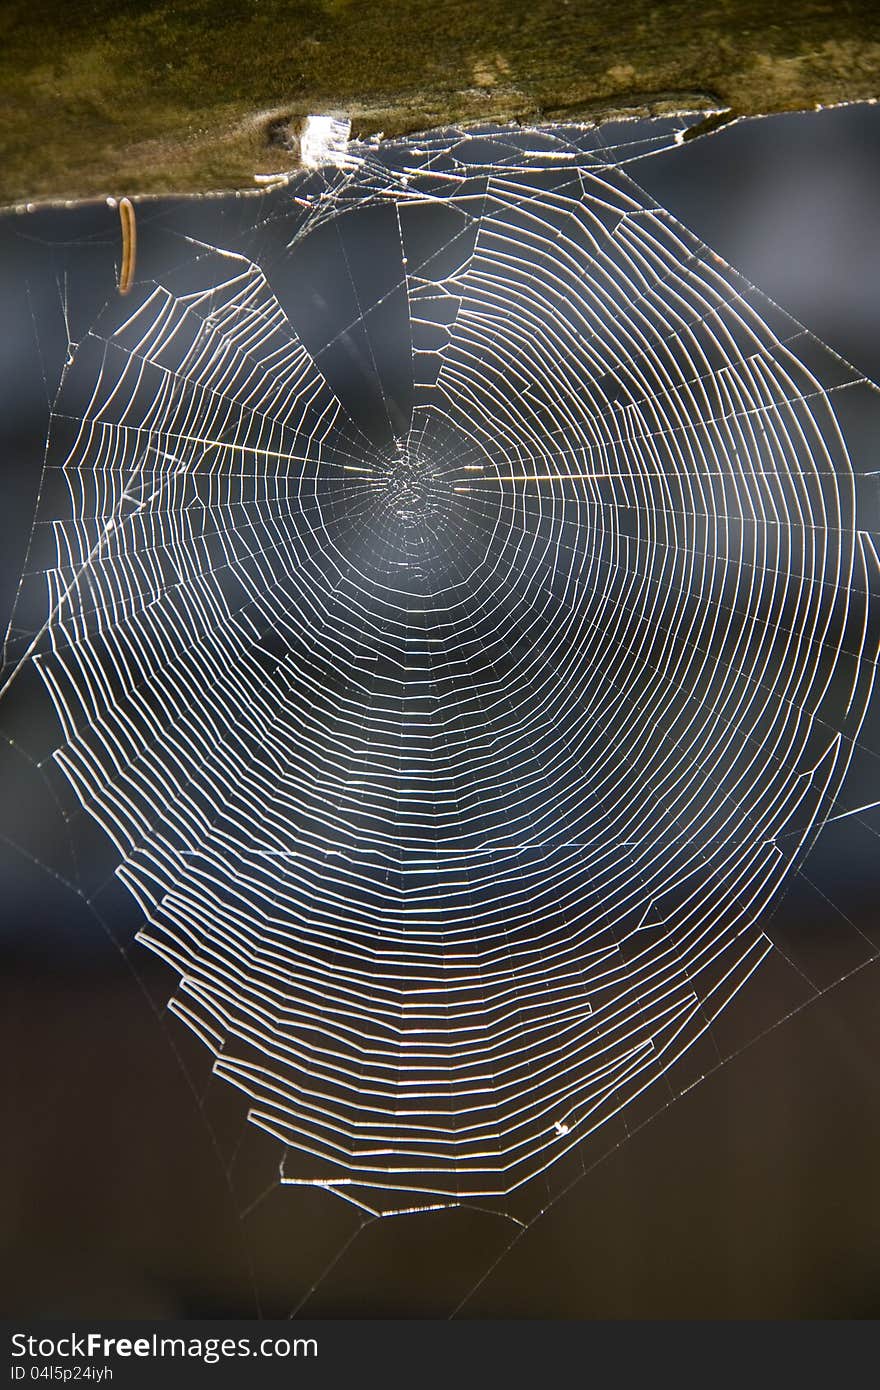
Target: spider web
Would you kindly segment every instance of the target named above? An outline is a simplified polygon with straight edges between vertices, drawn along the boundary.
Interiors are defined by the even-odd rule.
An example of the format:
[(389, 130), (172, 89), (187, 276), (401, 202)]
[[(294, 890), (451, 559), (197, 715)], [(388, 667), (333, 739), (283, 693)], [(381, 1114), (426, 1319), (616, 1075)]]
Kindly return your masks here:
[[(416, 141), (352, 147), (344, 167), (293, 178), (266, 198), (258, 245), (247, 252), (190, 239), (180, 260), (152, 269), (71, 348), (54, 404), (31, 546), (6, 641), (6, 692), (28, 671), (37, 672), (62, 733), (53, 764), (117, 849), (117, 874), (144, 916), (137, 939), (172, 967), (180, 983), (168, 1007), (206, 1047), (211, 1072), (241, 1092), (249, 1121), (277, 1141), (282, 1185), (321, 1188), (375, 1216), (473, 1203), (527, 1224), (591, 1165), (590, 1141), (611, 1145), (736, 1051), (763, 1026), (736, 997), (755, 978), (785, 972), (795, 1008), (826, 986), (771, 929), (771, 911), (825, 821), (860, 810), (841, 797), (871, 695), (878, 639), (869, 601), (878, 563), (843, 425), (849, 400), (875, 412), (876, 389), (686, 230), (631, 179), (626, 166), (674, 138), (665, 129), (613, 148), (587, 129), (444, 132)], [(335, 278), (319, 329), (296, 313), (333, 246)], [(877, 948), (850, 923), (845, 970), (876, 958)]]

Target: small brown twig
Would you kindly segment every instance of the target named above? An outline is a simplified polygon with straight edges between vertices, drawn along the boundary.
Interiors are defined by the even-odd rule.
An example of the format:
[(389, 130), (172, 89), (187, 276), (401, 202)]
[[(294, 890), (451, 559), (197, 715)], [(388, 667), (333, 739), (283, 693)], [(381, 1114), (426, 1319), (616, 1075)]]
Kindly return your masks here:
[(118, 287), (121, 296), (129, 292), (133, 279), (136, 258), (137, 240), (135, 213), (133, 205), (127, 197), (123, 197), (118, 204), (122, 236), (122, 262), (119, 276)]

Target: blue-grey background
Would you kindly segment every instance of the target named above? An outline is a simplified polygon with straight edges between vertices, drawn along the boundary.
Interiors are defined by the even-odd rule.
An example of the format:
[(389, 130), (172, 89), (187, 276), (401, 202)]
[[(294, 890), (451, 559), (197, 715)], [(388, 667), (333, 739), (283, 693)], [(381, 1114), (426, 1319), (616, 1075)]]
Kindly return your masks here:
[[(172, 983), (168, 973), (132, 942), (138, 915), (123, 893), (105, 900), (100, 921), (79, 892), (110, 874), (115, 857), (97, 829), (79, 826), (73, 870), (54, 806), (30, 759), (53, 739), (24, 680), (0, 715), (4, 744), (0, 766), (0, 918), (8, 1108), (0, 1196), (5, 1311), (36, 1313), (207, 1315), (284, 1314), (297, 1306), (312, 1316), (447, 1316), (454, 1308), (475, 1316), (876, 1316), (880, 1311), (880, 1204), (875, 1193), (880, 1149), (878, 970), (876, 962), (852, 973), (837, 930), (848, 919), (875, 939), (880, 813), (870, 812), (830, 824), (777, 912), (772, 931), (805, 953), (826, 992), (787, 1019), (784, 992), (756, 994), (744, 1039), (764, 1034), (649, 1123), (608, 1137), (611, 1151), (561, 1194), (523, 1235), (492, 1213), (460, 1210), (360, 1226), (358, 1213), (328, 1195), (278, 1188), (276, 1147), (242, 1124), (240, 1098), (208, 1080), (205, 1056), (164, 1008)], [(880, 107), (855, 108), (746, 122), (629, 166), (637, 181), (747, 277), (867, 375), (880, 381)], [(114, 291), (119, 254), (117, 214), (102, 205), (0, 217), (0, 469), (0, 607), (4, 627), (16, 592), (38, 488), (48, 412), (70, 336), (80, 337)], [(259, 252), (270, 240), (255, 230), (272, 202), (222, 199), (139, 207), (143, 259), (192, 255), (184, 234)], [(877, 800), (879, 740), (876, 717), (854, 762), (847, 804)], [(866, 425), (855, 444), (863, 460), (877, 447)]]

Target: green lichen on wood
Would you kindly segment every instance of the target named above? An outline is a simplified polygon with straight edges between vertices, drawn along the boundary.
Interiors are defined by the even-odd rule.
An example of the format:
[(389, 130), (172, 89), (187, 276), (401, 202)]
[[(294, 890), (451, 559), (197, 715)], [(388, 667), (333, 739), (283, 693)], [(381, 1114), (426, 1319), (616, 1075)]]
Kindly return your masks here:
[(804, 108), (880, 96), (880, 8), (875, 0), (804, 0), (799, 4), (734, 0), (698, 5), (669, 0), (414, 0), (116, 0), (2, 0), (0, 15), (0, 204), (42, 199), (253, 187), (253, 176), (285, 167), (284, 133), (309, 112), (347, 113), (358, 134), (399, 134), (451, 123), (545, 119), (729, 108), (738, 116)]

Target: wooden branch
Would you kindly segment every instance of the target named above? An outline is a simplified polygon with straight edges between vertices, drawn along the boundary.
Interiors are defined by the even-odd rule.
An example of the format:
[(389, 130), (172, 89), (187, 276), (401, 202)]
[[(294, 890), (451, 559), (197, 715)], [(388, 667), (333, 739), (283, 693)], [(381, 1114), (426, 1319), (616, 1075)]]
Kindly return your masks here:
[(577, 118), (698, 111), (756, 115), (880, 96), (880, 11), (875, 0), (719, 0), (701, 5), (669, 0), (224, 0), (66, 0), (1, 0), (0, 19), (0, 204), (96, 196), (253, 189), (255, 176), (294, 166), (301, 119), (310, 113), (349, 115), (356, 134), (400, 134), (450, 123)]

